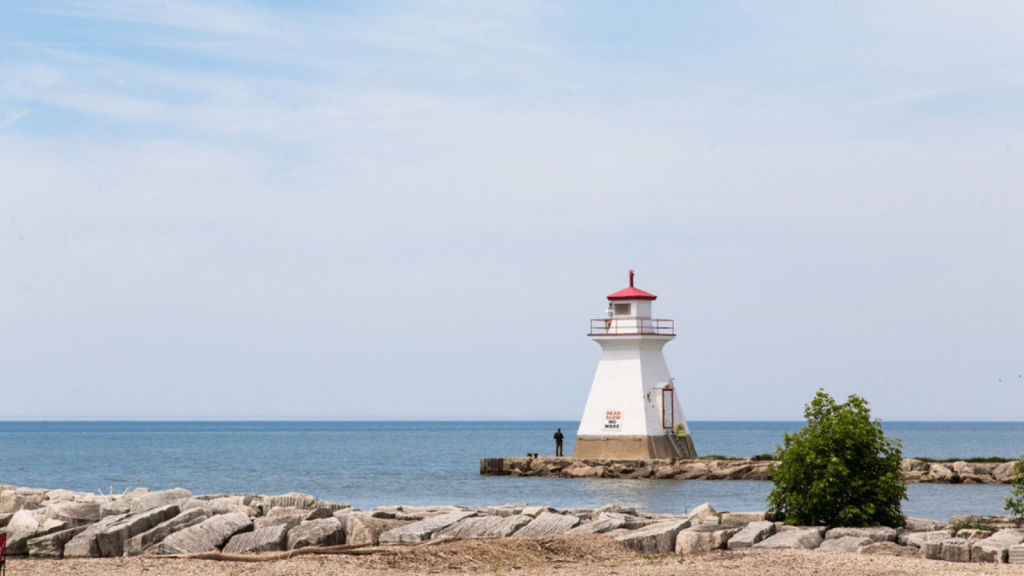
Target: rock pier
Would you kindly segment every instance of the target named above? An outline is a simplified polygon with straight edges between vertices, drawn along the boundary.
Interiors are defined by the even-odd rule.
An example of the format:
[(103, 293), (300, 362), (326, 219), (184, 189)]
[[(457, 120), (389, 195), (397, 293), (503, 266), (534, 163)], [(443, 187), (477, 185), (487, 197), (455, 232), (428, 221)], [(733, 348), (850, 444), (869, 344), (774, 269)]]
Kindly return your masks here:
[[(507, 458), (480, 458), (480, 475), (503, 475), (533, 477), (670, 479), (683, 480), (730, 480), (771, 481), (769, 468), (775, 461), (734, 458), (666, 459), (582, 459), (566, 457), (511, 457)], [(902, 462), (903, 480), (908, 483), (985, 484), (1005, 484), (1010, 482), (1014, 474), (1015, 461), (1000, 463), (959, 461), (953, 462), (933, 462), (905, 458)]]

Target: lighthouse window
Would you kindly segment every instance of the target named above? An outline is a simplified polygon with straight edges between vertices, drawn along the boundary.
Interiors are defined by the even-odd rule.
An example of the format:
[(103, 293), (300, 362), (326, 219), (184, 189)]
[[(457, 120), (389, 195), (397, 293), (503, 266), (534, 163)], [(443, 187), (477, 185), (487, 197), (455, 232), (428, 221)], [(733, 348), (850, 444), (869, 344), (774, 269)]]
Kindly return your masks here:
[(631, 311), (631, 304), (627, 303), (620, 304), (614, 304), (614, 316), (629, 316)]

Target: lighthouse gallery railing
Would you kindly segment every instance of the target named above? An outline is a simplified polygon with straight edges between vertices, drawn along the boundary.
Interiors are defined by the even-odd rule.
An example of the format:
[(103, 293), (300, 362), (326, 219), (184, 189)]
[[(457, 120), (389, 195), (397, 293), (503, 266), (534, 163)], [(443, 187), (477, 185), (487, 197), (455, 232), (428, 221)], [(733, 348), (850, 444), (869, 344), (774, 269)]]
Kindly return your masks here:
[(675, 335), (674, 328), (674, 320), (630, 317), (614, 318), (592, 319), (589, 335), (598, 335), (621, 336), (652, 334), (650, 335)]

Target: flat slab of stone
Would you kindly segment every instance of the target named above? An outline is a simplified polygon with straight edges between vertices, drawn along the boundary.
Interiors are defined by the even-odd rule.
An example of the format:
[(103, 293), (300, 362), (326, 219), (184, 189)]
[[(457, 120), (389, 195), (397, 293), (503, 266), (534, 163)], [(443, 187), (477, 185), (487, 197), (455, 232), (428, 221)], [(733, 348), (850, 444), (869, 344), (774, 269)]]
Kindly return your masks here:
[(568, 531), (569, 534), (593, 534), (606, 533), (624, 527), (626, 522), (621, 518), (614, 517), (602, 514), (596, 519), (590, 522), (584, 523)]
[(180, 500), (184, 500), (192, 497), (193, 495), (190, 491), (182, 488), (174, 488), (168, 490), (149, 492), (138, 497), (131, 503), (130, 512), (137, 513), (173, 504), (177, 504)]
[(862, 538), (869, 538), (875, 542), (888, 541), (895, 542), (897, 538), (897, 531), (889, 527), (836, 527), (827, 531), (825, 535), (826, 540), (834, 539), (851, 536)]
[(831, 552), (852, 553), (856, 552), (862, 547), (877, 542), (869, 537), (857, 536), (850, 536), (841, 536), (825, 540), (816, 550), (823, 552)]
[(307, 521), (303, 522), (287, 531), (287, 539), (286, 546), (287, 550), (312, 546), (333, 546), (345, 543), (345, 525), (336, 518), (331, 517)]
[(62, 558), (65, 545), (74, 537), (86, 529), (85, 525), (27, 540), (28, 555), (35, 557)]
[(159, 554), (188, 554), (211, 551), (220, 548), (235, 534), (251, 530), (254, 522), (247, 516), (239, 513), (229, 513), (211, 517), (195, 525), (169, 535), (159, 544), (157, 550)]
[(776, 533), (775, 535), (753, 545), (752, 548), (757, 549), (815, 549), (819, 547), (823, 541), (820, 531), (816, 529), (806, 529), (802, 530), (792, 530)]
[(569, 515), (563, 515), (552, 513), (543, 513), (536, 517), (525, 526), (516, 532), (512, 537), (533, 537), (544, 536), (554, 534), (563, 534), (579, 525), (581, 521), (578, 517)]
[(1008, 548), (1008, 555), (1007, 562), (1010, 564), (1024, 564), (1024, 545), (1015, 545)]
[(949, 523), (936, 520), (914, 518), (912, 517), (907, 517), (906, 522), (905, 529), (914, 532), (928, 532), (949, 529)]
[(689, 519), (682, 519), (655, 524), (615, 537), (618, 543), (630, 549), (646, 554), (664, 554), (674, 552), (677, 537), (679, 532), (689, 527), (691, 523)]
[(468, 511), (453, 512), (436, 516), (389, 530), (380, 535), (380, 543), (415, 543), (429, 540), (434, 533), (476, 513)]
[(727, 546), (729, 550), (745, 549), (750, 548), (755, 544), (762, 541), (776, 533), (777, 527), (774, 522), (762, 521), (750, 523), (730, 538)]
[(884, 541), (869, 544), (862, 547), (857, 550), (857, 554), (909, 557), (917, 557), (919, 554), (918, 549), (910, 546), (902, 546), (892, 542)]
[(392, 520), (375, 518), (354, 513), (349, 515), (346, 521), (346, 545), (375, 545), (379, 543), (380, 535), (390, 530), (410, 524), (410, 522), (396, 519)]
[(121, 520), (127, 516), (127, 514), (106, 517), (94, 524), (88, 526), (64, 545), (64, 558), (91, 557), (97, 557), (101, 554), (96, 540), (97, 535), (108, 526)]
[(183, 511), (175, 516), (159, 524), (147, 531), (130, 538), (124, 543), (124, 556), (134, 556), (147, 553), (149, 548), (158, 544), (171, 534), (199, 523), (210, 517), (208, 512), (199, 508)]
[(1016, 529), (1004, 529), (998, 531), (989, 537), (972, 543), (970, 556), (972, 562), (981, 562), (1008, 563), (1008, 551), (1010, 547), (1024, 542), (1024, 530)]
[(223, 552), (231, 554), (256, 553), (260, 552), (283, 551), (286, 546), (289, 528), (284, 525), (276, 525), (249, 532), (235, 534), (224, 547)]
[(905, 533), (899, 536), (897, 541), (902, 545), (920, 548), (926, 542), (936, 542), (950, 538), (949, 530), (935, 530), (937, 531)]
[(682, 530), (678, 533), (674, 552), (678, 554), (686, 554), (710, 552), (712, 550), (725, 549), (730, 538), (738, 532), (740, 528), (732, 528), (722, 529), (718, 526), (704, 524), (699, 526)]
[(722, 513), (720, 522), (722, 526), (731, 528), (734, 527), (741, 528), (753, 522), (761, 522), (765, 521), (765, 512), (762, 511), (758, 512), (746, 512)]
[(462, 539), (508, 537), (520, 529), (533, 521), (530, 517), (519, 515), (505, 517), (497, 516), (469, 517), (459, 521), (434, 533), (430, 539), (439, 539), (457, 535)]
[(101, 505), (96, 503), (88, 503), (68, 501), (61, 501), (46, 506), (46, 517), (67, 522), (71, 527), (83, 526), (97, 522), (102, 518)]
[(172, 504), (141, 512), (128, 515), (122, 519), (107, 526), (96, 535), (96, 541), (99, 548), (100, 556), (109, 557), (123, 556), (125, 542), (132, 537), (147, 531), (170, 518), (179, 514), (180, 510), (177, 504)]

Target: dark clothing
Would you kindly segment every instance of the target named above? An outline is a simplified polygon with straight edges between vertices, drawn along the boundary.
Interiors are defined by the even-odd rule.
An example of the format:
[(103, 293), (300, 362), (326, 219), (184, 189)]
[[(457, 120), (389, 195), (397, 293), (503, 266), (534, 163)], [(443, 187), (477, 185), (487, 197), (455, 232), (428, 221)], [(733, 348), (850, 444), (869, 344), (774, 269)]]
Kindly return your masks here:
[(556, 456), (563, 456), (563, 441), (564, 435), (559, 431), (554, 434), (553, 438), (555, 439), (556, 443)]

